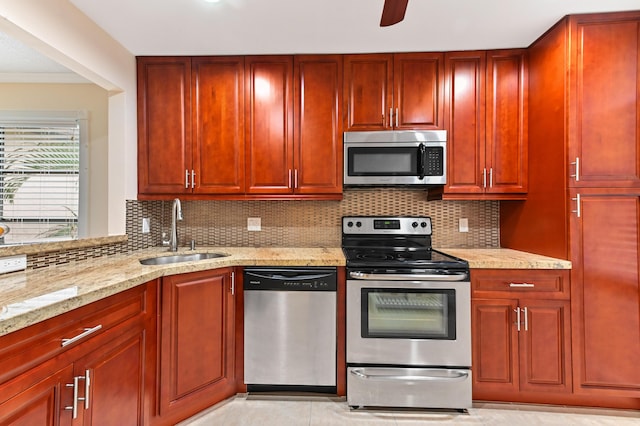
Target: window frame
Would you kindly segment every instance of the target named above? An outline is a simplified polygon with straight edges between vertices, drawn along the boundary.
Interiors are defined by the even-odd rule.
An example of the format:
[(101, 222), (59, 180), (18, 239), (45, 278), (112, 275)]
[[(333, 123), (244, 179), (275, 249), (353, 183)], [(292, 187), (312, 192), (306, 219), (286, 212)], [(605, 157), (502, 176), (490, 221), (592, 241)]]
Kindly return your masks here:
[[(16, 111), (0, 110), (0, 122), (16, 123), (32, 125), (60, 124), (74, 122), (79, 126), (79, 160), (78, 183), (78, 203), (77, 226), (77, 238), (84, 238), (88, 235), (89, 193), (88, 195), (89, 161), (89, 139), (88, 112), (84, 110), (72, 111)], [(40, 243), (36, 240), (28, 242), (7, 244), (4, 246), (20, 244)]]

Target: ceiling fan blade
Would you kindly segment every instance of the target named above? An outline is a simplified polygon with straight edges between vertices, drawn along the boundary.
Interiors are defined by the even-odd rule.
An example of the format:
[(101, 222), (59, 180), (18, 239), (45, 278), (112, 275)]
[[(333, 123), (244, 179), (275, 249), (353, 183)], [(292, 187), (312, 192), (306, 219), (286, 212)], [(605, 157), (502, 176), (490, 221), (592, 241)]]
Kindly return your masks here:
[(380, 25), (382, 27), (393, 25), (403, 20), (405, 16), (408, 0), (385, 0), (381, 18)]

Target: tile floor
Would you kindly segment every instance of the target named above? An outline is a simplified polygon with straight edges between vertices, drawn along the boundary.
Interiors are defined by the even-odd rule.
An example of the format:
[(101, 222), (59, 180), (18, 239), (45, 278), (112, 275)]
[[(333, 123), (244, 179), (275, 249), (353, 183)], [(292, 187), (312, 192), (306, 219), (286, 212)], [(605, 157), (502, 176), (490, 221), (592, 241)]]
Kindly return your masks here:
[(181, 423), (180, 426), (308, 426), (337, 426), (341, 425), (384, 426), (414, 426), (427, 424), (442, 425), (452, 424), (457, 425), (525, 426), (537, 425), (640, 426), (640, 411), (509, 404), (476, 403), (467, 413), (461, 413), (446, 411), (390, 410), (350, 410), (344, 399), (324, 397), (271, 397), (260, 395), (237, 395), (237, 396), (205, 411)]

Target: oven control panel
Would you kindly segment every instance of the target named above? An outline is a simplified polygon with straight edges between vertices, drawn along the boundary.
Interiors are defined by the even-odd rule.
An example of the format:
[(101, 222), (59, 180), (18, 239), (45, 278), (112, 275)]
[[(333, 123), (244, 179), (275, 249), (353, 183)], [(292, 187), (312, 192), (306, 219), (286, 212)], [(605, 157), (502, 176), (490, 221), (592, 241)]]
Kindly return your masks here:
[(343, 234), (386, 235), (390, 234), (407, 235), (432, 235), (431, 217), (391, 217), (349, 216), (342, 217), (342, 228)]

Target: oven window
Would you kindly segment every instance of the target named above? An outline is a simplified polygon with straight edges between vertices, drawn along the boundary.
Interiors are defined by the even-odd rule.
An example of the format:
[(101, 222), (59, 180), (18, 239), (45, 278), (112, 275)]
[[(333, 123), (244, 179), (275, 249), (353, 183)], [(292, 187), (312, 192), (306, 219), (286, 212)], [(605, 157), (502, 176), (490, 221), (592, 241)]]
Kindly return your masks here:
[(354, 148), (348, 148), (348, 170), (350, 176), (416, 176), (418, 173), (418, 149), (414, 147), (372, 148)]
[(456, 340), (455, 300), (455, 290), (451, 289), (386, 289), (362, 288), (362, 319), (362, 338), (396, 338)]

